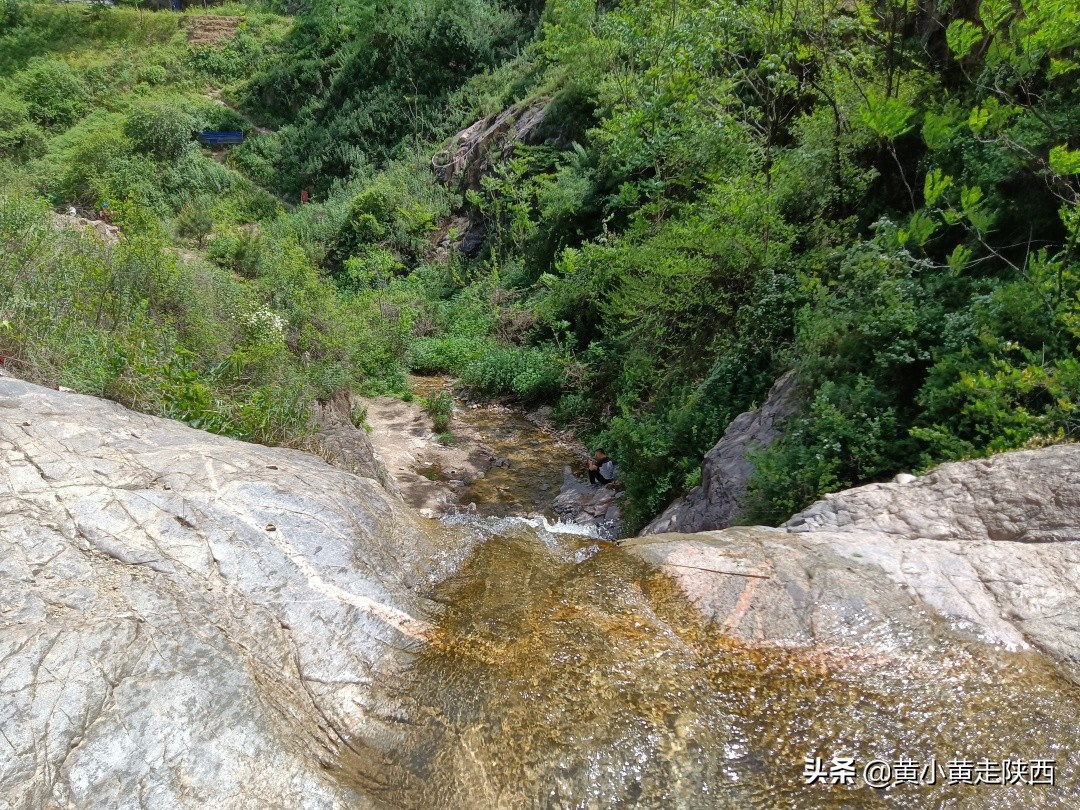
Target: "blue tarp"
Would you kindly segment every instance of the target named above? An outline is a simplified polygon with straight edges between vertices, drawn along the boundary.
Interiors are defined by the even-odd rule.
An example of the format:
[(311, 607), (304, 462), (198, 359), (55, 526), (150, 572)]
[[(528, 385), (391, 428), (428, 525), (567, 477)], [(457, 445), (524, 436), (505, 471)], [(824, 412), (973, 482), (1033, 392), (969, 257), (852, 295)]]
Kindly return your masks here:
[(198, 140), (205, 145), (214, 146), (241, 144), (244, 140), (244, 135), (243, 131), (204, 131), (197, 134)]

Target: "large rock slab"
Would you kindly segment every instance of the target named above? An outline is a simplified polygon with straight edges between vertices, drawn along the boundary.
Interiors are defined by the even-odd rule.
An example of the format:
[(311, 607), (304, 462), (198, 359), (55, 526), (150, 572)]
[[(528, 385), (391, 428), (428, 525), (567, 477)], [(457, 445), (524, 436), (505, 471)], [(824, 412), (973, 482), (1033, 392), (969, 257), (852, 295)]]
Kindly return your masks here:
[(4, 377), (0, 382), (0, 746), (0, 807), (324, 808), (381, 806), (365, 788), (390, 773), (383, 754), (398, 743), (402, 709), (391, 685), (426, 631), (429, 603), (422, 595), (466, 556), (465, 540), (415, 518), (374, 482), (331, 467), (309, 454), (230, 441), (85, 396), (60, 393)]
[(702, 467), (702, 483), (672, 503), (640, 532), (641, 536), (670, 532), (695, 532), (726, 528), (739, 520), (742, 513), (747, 486), (754, 468), (747, 455), (755, 450), (767, 447), (781, 435), (784, 422), (794, 414), (798, 406), (796, 377), (793, 371), (789, 371), (776, 380), (761, 408), (741, 414), (731, 422), (720, 441), (706, 454)]
[(784, 645), (801, 644), (865, 650), (877, 645), (915, 649), (944, 626), (951, 634), (1016, 650), (1038, 650), (1048, 655), (1073, 682), (1080, 684), (1080, 446), (1064, 445), (1041, 450), (1010, 453), (983, 460), (945, 465), (921, 478), (905, 477), (904, 483), (876, 484), (840, 493), (810, 507), (780, 528), (743, 527), (691, 535), (656, 535), (623, 542), (631, 552), (669, 572), (697, 607), (727, 633), (748, 640)]

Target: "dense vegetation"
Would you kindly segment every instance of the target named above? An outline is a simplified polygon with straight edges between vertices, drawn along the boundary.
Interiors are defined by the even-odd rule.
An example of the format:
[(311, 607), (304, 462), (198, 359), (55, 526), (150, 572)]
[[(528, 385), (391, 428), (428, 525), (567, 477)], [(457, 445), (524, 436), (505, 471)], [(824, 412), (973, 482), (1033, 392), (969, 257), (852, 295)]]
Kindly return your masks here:
[[(698, 479), (700, 459), (735, 415), (760, 401), (779, 372), (797, 369), (806, 406), (782, 442), (758, 455), (751, 519), (780, 519), (824, 492), (953, 459), (1071, 439), (1078, 429), (1080, 312), (1080, 10), (1069, 0), (916, 3), (912, 0), (549, 0), (343, 0), (335, 4), (266, 1), (214, 10), (244, 16), (238, 35), (216, 46), (188, 46), (176, 14), (2, 0), (0, 12), (0, 349), (21, 373), (112, 397), (219, 431), (263, 441), (293, 440), (302, 433), (308, 401), (344, 387), (402, 393), (406, 370), (451, 372), (478, 394), (554, 406), (555, 417), (606, 448), (622, 467), (631, 523), (638, 526)], [(472, 185), (436, 183), (429, 160), (454, 131), (506, 109), (546, 109), (542, 126)], [(125, 235), (114, 247), (52, 224), (48, 206), (93, 208), (106, 199)], [(192, 142), (191, 133), (206, 128), (244, 128), (255, 137), (218, 160)], [(461, 228), (487, 236), (473, 255), (438, 247)], [(311, 205), (287, 207), (303, 189), (315, 195)]]

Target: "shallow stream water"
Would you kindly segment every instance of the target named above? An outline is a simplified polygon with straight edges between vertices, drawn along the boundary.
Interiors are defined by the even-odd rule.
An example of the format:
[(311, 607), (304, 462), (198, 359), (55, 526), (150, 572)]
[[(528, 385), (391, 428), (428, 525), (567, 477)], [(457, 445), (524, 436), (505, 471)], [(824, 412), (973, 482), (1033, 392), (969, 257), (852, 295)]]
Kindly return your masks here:
[[(464, 426), (479, 437), (506, 466), (493, 466), (484, 477), (464, 487), (459, 499), (462, 504), (475, 503), (478, 514), (493, 517), (519, 516), (535, 512), (550, 514), (550, 504), (561, 488), (564, 468), (569, 466), (577, 475), (585, 475), (585, 451), (549, 431), (542, 430), (517, 411), (499, 406), (470, 405), (456, 400), (451, 431)], [(440, 390), (450, 390), (450, 380), (438, 377), (415, 377), (412, 382), (416, 396), (427, 397)], [(436, 479), (443, 477), (441, 471), (432, 469), (427, 475)]]
[[(482, 536), (472, 561), (434, 594), (446, 611), (400, 686), (415, 708), (411, 729), (393, 758), (407, 766), (377, 794), (393, 806), (442, 810), (482, 808), (966, 808), (989, 810), (1080, 807), (1077, 743), (1078, 691), (1039, 659), (959, 645), (943, 626), (938, 637), (913, 651), (910, 639), (878, 640), (864, 651), (754, 647), (725, 637), (704, 622), (667, 577), (623, 550), (585, 536), (553, 533), (532, 521), (459, 518), (462, 529)], [(1054, 759), (1056, 786), (949, 784), (950, 761)], [(916, 783), (875, 790), (861, 780), (862, 768), (873, 759), (893, 762), (904, 757), (936, 766)], [(853, 756), (858, 779), (853, 785), (805, 784), (805, 758), (821, 757), (826, 769), (834, 756)]]
[[(1037, 656), (1010, 654), (958, 640), (944, 624), (915, 639), (903, 628), (851, 648), (779, 648), (738, 642), (704, 620), (668, 577), (626, 551), (572, 528), (499, 515), (532, 510), (541, 485), (561, 478), (561, 468), (521, 416), (474, 411), (469, 418), (503, 421), (485, 426), (486, 436), (505, 430), (505, 442), (495, 450), (511, 459), (510, 470), (497, 470), (470, 494), (489, 516), (447, 518), (453, 527), (477, 536), (476, 551), (467, 564), (431, 596), (443, 609), (437, 625), (398, 687), (407, 712), (400, 741), (384, 755), (397, 765), (385, 782), (366, 791), (389, 806), (437, 810), (513, 808), (793, 808), (971, 808), (975, 810), (1080, 809), (1080, 691)], [(1053, 760), (1055, 785), (966, 784), (1002, 761)], [(904, 759), (918, 763), (915, 780), (877, 788), (866, 785), (863, 769), (874, 759), (895, 766)], [(810, 786), (804, 776), (807, 759), (820, 758), (828, 777)], [(854, 782), (847, 785), (833, 757), (853, 757)]]

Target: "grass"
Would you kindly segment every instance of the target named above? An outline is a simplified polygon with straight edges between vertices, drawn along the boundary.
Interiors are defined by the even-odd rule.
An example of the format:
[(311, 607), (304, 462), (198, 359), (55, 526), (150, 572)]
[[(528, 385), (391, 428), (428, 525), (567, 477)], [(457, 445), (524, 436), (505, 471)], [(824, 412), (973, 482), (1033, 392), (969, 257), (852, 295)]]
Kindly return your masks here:
[(449, 391), (441, 391), (424, 399), (422, 403), (423, 410), (431, 416), (434, 430), (437, 434), (448, 434), (451, 421), (453, 406), (453, 397)]

